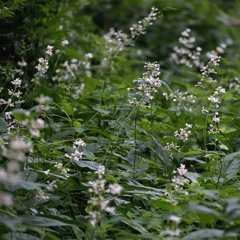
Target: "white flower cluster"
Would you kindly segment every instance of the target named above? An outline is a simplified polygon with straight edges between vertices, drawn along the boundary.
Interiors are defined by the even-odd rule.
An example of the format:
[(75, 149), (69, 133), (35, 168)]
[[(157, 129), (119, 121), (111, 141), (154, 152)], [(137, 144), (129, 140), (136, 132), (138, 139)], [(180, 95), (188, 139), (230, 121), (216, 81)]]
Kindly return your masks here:
[(20, 178), (18, 174), (18, 171), (19, 173), (21, 167), (21, 163), (25, 161), (25, 153), (27, 152), (31, 152), (33, 151), (33, 147), (31, 142), (27, 141), (22, 138), (16, 136), (10, 138), (8, 146), (4, 146), (4, 144), (1, 148), (2, 152), (2, 155), (8, 159), (8, 161), (6, 165), (6, 169), (4, 169), (0, 168), (0, 182), (6, 182), (11, 184), (15, 184), (19, 182)]
[[(105, 46), (107, 50), (108, 55), (111, 56), (118, 51), (122, 51), (123, 49), (124, 43), (125, 45), (128, 41), (128, 36), (121, 31), (122, 30), (117, 31), (116, 32), (114, 28), (110, 28), (108, 33), (104, 34), (103, 36), (106, 42)], [(101, 65), (104, 65), (110, 61), (107, 56), (102, 62)]]
[(40, 78), (44, 77), (44, 75), (47, 71), (49, 68), (49, 57), (53, 55), (52, 50), (53, 52), (53, 46), (49, 45), (48, 45), (46, 50), (45, 52), (46, 56), (45, 58), (41, 57), (38, 60), (38, 64), (34, 67), (38, 70), (37, 71), (34, 75), (33, 79), (31, 81), (37, 84), (39, 84), (39, 82)]
[(184, 125), (187, 127), (183, 128), (180, 128), (180, 131), (175, 131), (175, 137), (179, 138), (180, 139), (184, 142), (188, 141), (189, 137), (190, 133), (191, 135), (191, 130), (190, 130), (192, 127), (192, 125), (187, 123)]
[(55, 76), (53, 77), (52, 78), (53, 81), (62, 82), (68, 82), (70, 83), (78, 79), (78, 75), (81, 74), (85, 74), (89, 77), (91, 77), (92, 74), (90, 70), (91, 68), (91, 60), (89, 59), (93, 58), (93, 54), (91, 53), (87, 53), (85, 54), (85, 58), (84, 62), (82, 59), (81, 61), (75, 58), (71, 59), (71, 61), (65, 61), (64, 63), (60, 64), (60, 68), (57, 68), (55, 72)]
[[(22, 84), (22, 80), (18, 78), (17, 78), (11, 81), (12, 86), (13, 84), (13, 89), (8, 89), (8, 91), (9, 99), (7, 100), (0, 98), (0, 105), (6, 105), (4, 110), (5, 112), (8, 107), (19, 107), (20, 104), (24, 102), (24, 100), (22, 100), (22, 93), (19, 88), (20, 88)], [(4, 88), (0, 88), (0, 93), (3, 89)]]
[[(18, 136), (8, 136), (3, 139), (7, 142), (1, 142), (2, 144), (0, 148), (2, 152), (2, 156), (7, 159), (5, 166), (5, 168), (0, 168), (0, 183), (3, 184), (7, 184), (14, 185), (18, 183), (21, 179), (19, 173), (22, 164), (25, 160), (26, 156), (24, 155), (28, 152), (32, 152), (33, 151), (33, 147), (31, 142), (24, 139)], [(2, 193), (0, 190), (0, 206), (4, 205), (9, 207), (13, 205), (13, 196), (10, 194), (2, 191)]]
[[(173, 142), (171, 143), (167, 143), (165, 147), (165, 151), (166, 150), (170, 151), (171, 150), (175, 151), (180, 152), (180, 146)], [(170, 155), (169, 155), (172, 160), (173, 157), (173, 152), (171, 151)]]
[(169, 228), (168, 226), (165, 230), (164, 232), (163, 230), (164, 235), (172, 237), (176, 237), (180, 235), (181, 232), (179, 228), (178, 227), (178, 226), (182, 219), (180, 217), (173, 215), (172, 214), (169, 218), (169, 220), (172, 222), (172, 226)]
[(86, 143), (82, 140), (76, 140), (73, 144), (73, 150), (74, 150), (70, 155), (66, 153), (65, 156), (66, 157), (73, 161), (78, 161), (82, 159), (83, 153), (83, 147), (87, 146), (86, 145)]
[(206, 53), (206, 56), (210, 59), (211, 59), (219, 55), (219, 54), (223, 54), (224, 53), (227, 46), (227, 44), (225, 43), (220, 44), (218, 47), (217, 46), (215, 50), (210, 51)]
[[(173, 178), (172, 179), (173, 186), (174, 186), (172, 191), (166, 191), (165, 195), (167, 196), (167, 201), (174, 205), (177, 205), (179, 201), (179, 195), (187, 195), (189, 194), (187, 190), (183, 188), (186, 183), (187, 185), (190, 181), (185, 177), (184, 178), (184, 174), (186, 174), (188, 170), (186, 169), (184, 164), (181, 164), (179, 169), (178, 167), (177, 170), (172, 172), (175, 174)], [(175, 219), (176, 223), (181, 220), (179, 220), (179, 219)], [(172, 221), (174, 221), (173, 218)]]
[[(35, 137), (39, 137), (40, 135), (40, 130), (44, 128), (45, 126), (44, 120), (40, 119), (42, 118), (32, 119), (28, 118), (26, 119), (21, 122), (23, 126), (27, 127), (31, 135)], [(28, 113), (29, 112), (25, 113), (28, 114)]]
[[(6, 207), (10, 207), (12, 206), (14, 202), (13, 201), (13, 196), (11, 194), (4, 192), (0, 191), (0, 208), (1, 206), (1, 205), (8, 206)], [(0, 170), (1, 172), (1, 168)]]
[(211, 103), (215, 105), (216, 109), (217, 107), (218, 109), (221, 102), (221, 98), (220, 100), (219, 96), (226, 93), (226, 90), (221, 86), (220, 86), (216, 88), (213, 94), (213, 96), (212, 94), (209, 98), (208, 96), (208, 99)]
[(69, 45), (69, 41), (67, 40), (63, 40), (62, 42), (61, 40), (61, 45), (64, 47), (68, 45)]
[(55, 167), (59, 170), (61, 174), (62, 174), (66, 177), (69, 177), (68, 172), (71, 170), (69, 169), (64, 167), (62, 163), (58, 162), (60, 163), (57, 163), (53, 166)]
[[(12, 119), (12, 112), (7, 109), (10, 108), (19, 108), (22, 102), (23, 104), (24, 100), (22, 100), (22, 93), (19, 88), (22, 86), (22, 80), (18, 78), (15, 79), (11, 81), (11, 83), (13, 86), (13, 88), (12, 89), (8, 89), (8, 100), (6, 100), (2, 98), (0, 98), (0, 106), (3, 105), (5, 105), (3, 112), (3, 116), (4, 116), (7, 123), (8, 132), (15, 128), (16, 124), (16, 120), (14, 119)], [(2, 90), (2, 88), (1, 87), (0, 90), (0, 94)]]
[(123, 31), (121, 30), (116, 31), (118, 32), (114, 32), (114, 35), (117, 40), (120, 44), (132, 45), (132, 43), (129, 39), (127, 34), (123, 33)]
[(134, 80), (134, 88), (128, 88), (129, 91), (133, 91), (132, 97), (130, 94), (130, 98), (129, 103), (138, 105), (143, 104), (149, 104), (153, 98), (153, 94), (157, 92), (157, 88), (161, 86), (162, 85), (162, 81), (159, 77), (160, 73), (160, 66), (159, 64), (155, 62), (151, 63), (147, 62), (149, 63), (145, 63), (145, 68), (147, 68), (147, 70), (143, 75), (142, 77), (137, 79), (138, 80)]
[(12, 72), (12, 76), (15, 77), (17, 74), (17, 76), (21, 76), (25, 74), (24, 73), (23, 67), (24, 69), (27, 65), (26, 61), (23, 59), (22, 60), (17, 62), (17, 64), (19, 67), (18, 69), (17, 66), (14, 70), (14, 72)]
[(174, 188), (175, 193), (188, 195), (188, 192), (187, 191), (183, 189), (183, 186), (188, 183), (189, 183), (189, 180), (183, 176), (185, 175), (183, 174), (186, 174), (188, 170), (186, 169), (184, 164), (181, 164), (179, 169), (178, 167), (177, 170), (178, 171), (174, 171), (175, 175), (177, 173), (177, 177), (176, 175), (173, 177), (172, 182), (175, 183)]
[(52, 53), (53, 47), (53, 46), (48, 45), (47, 47), (46, 54), (50, 56), (54, 53)]
[(229, 83), (229, 89), (233, 89), (238, 90), (240, 89), (240, 79), (237, 77), (236, 77), (233, 79), (234, 80)]
[(173, 49), (174, 52), (170, 55), (170, 59), (179, 65), (185, 65), (190, 68), (192, 68), (194, 66), (198, 67), (202, 67), (203, 65), (204, 64), (200, 61), (200, 57), (202, 49), (200, 47), (196, 47), (196, 49), (194, 49), (194, 45), (196, 41), (195, 37), (190, 36), (191, 30), (189, 29), (185, 29), (181, 34), (181, 38), (180, 36), (179, 41), (182, 45), (182, 47), (175, 46)]
[(146, 32), (146, 28), (148, 25), (152, 25), (155, 20), (157, 19), (158, 9), (154, 7), (152, 7), (150, 14), (142, 20), (137, 23), (132, 25), (130, 28), (131, 33), (131, 37), (134, 39), (140, 35), (145, 34)]
[(101, 219), (104, 212), (109, 212), (107, 213), (114, 214), (115, 212), (115, 207), (110, 207), (109, 205), (110, 201), (105, 198), (105, 194), (108, 193), (114, 195), (119, 195), (123, 189), (118, 183), (110, 184), (107, 189), (106, 187), (106, 183), (107, 183), (106, 179), (104, 179), (105, 171), (105, 166), (101, 165), (99, 165), (98, 169), (95, 173), (98, 175), (98, 179), (94, 181), (90, 181), (89, 183), (91, 187), (88, 192), (92, 193), (92, 198), (88, 200), (89, 208), (89, 212), (90, 224), (94, 227), (96, 226), (100, 219)]
[(45, 59), (42, 57), (38, 59), (38, 65), (35, 67), (38, 71), (38, 76), (42, 76), (45, 72), (46, 73), (49, 67), (48, 59)]
[(107, 51), (110, 56), (119, 51), (122, 51), (124, 46), (130, 45), (134, 45), (134, 41), (132, 41), (138, 37), (138, 36), (146, 33), (146, 30), (147, 26), (152, 25), (155, 20), (157, 19), (158, 9), (153, 7), (151, 10), (150, 14), (142, 20), (138, 21), (138, 23), (134, 24), (130, 27), (131, 35), (130, 37), (121, 30), (115, 31), (115, 29), (114, 28), (110, 28), (108, 33), (106, 33), (103, 37), (105, 38)]
[(40, 190), (36, 190), (36, 194), (35, 197), (36, 197), (38, 201), (48, 201), (49, 200), (49, 196), (47, 196), (45, 192), (41, 189)]
[(212, 75), (217, 73), (214, 68), (214, 67), (218, 66), (221, 59), (221, 57), (219, 56), (215, 56), (214, 54), (210, 60), (207, 65), (203, 67), (200, 71), (201, 71), (201, 76), (202, 74), (201, 80), (194, 86), (203, 87), (203, 85), (201, 85), (205, 82), (207, 83), (211, 83), (216, 82), (216, 80), (212, 78)]
[(46, 112), (50, 110), (50, 107), (48, 105), (52, 100), (53, 99), (48, 96), (43, 95), (45, 94), (41, 94), (40, 96), (36, 98), (36, 100), (38, 103), (39, 104), (35, 106), (31, 109), (34, 110), (36, 112)]
[(178, 102), (178, 106), (183, 105), (185, 110), (190, 111), (192, 111), (192, 104), (195, 103), (196, 96), (193, 95), (188, 93), (189, 92), (180, 92), (178, 88), (175, 92), (171, 92), (170, 94), (164, 93), (163, 94), (167, 100), (172, 100), (174, 102)]
[(215, 112), (213, 117), (212, 120), (213, 124), (210, 124), (210, 126), (208, 132), (209, 134), (213, 134), (220, 133), (220, 129), (216, 126), (220, 123), (220, 117), (218, 115), (220, 114), (217, 112)]

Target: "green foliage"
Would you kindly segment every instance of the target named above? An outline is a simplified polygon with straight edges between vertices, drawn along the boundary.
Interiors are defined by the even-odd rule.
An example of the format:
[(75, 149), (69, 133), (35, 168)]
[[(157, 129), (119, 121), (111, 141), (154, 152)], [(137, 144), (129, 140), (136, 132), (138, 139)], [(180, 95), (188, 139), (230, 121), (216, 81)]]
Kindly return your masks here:
[(144, 0), (124, 1), (107, 1), (85, 0), (71, 1), (9, 0), (0, 2), (0, 64), (0, 239), (157, 239), (238, 239), (240, 235), (240, 186), (239, 181), (240, 165), (239, 130), (240, 126), (239, 115), (239, 52), (238, 34), (239, 28), (238, 11), (239, 3), (235, 1), (167, 1)]

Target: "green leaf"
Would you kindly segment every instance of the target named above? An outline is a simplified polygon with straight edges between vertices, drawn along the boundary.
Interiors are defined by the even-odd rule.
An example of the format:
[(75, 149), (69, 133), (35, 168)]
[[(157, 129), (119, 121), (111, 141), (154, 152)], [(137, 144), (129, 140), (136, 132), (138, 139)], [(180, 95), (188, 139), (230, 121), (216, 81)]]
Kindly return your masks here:
[(88, 189), (86, 187), (76, 182), (73, 178), (69, 177), (67, 180), (67, 183), (71, 191), (72, 190), (83, 190)]
[(139, 183), (136, 181), (132, 180), (127, 182), (129, 183), (125, 185), (123, 185), (124, 189), (124, 192), (129, 193), (131, 193), (135, 195), (143, 195), (143, 194), (155, 196), (162, 196), (164, 195), (166, 191), (163, 189), (155, 188), (146, 186)]
[(193, 172), (187, 172), (183, 175), (186, 177), (192, 181), (190, 182), (197, 183), (197, 181), (198, 183), (197, 178), (201, 176), (200, 174)]
[(14, 110), (12, 111), (13, 115), (16, 119), (16, 120), (21, 121), (26, 120), (24, 119), (28, 119), (31, 117), (27, 115), (25, 110), (17, 109), (18, 110)]
[(37, 189), (41, 189), (41, 187), (45, 187), (46, 185), (42, 183), (37, 183), (25, 181), (21, 180), (23, 181), (20, 181), (14, 185), (6, 184), (6, 188), (10, 190), (11, 189), (13, 191), (20, 189), (33, 190)]
[(0, 9), (3, 9), (4, 7), (4, 2), (3, 4), (2, 0), (0, 0)]
[(90, 168), (88, 169), (95, 170), (95, 172), (98, 168), (100, 164), (96, 162), (88, 161), (74, 161), (74, 163), (81, 167), (86, 168)]
[(213, 215), (217, 217), (220, 217), (220, 213), (215, 210), (210, 208), (203, 205), (189, 204), (191, 211), (193, 211), (199, 213), (208, 214)]
[(163, 147), (161, 145), (152, 135), (153, 140), (155, 144), (154, 148), (150, 147), (150, 148), (157, 158), (161, 163), (165, 169), (165, 170), (168, 175), (169, 179), (172, 177), (172, 163), (170, 158)]
[(3, 235), (5, 240), (24, 240), (22, 239), (27, 240), (39, 240), (39, 237), (35, 237), (35, 236), (23, 233), (17, 232), (11, 232), (13, 233), (8, 233)]
[(62, 139), (66, 137), (74, 134), (75, 132), (75, 130), (73, 129), (69, 129), (65, 130), (61, 132), (55, 134), (51, 136), (52, 137), (48, 140), (55, 140)]
[(235, 177), (236, 175), (240, 170), (240, 152), (237, 152), (230, 154), (224, 157), (223, 159), (223, 163), (224, 165), (222, 169), (222, 174), (226, 174), (227, 176), (227, 180), (229, 180)]
[(85, 233), (77, 227), (76, 226), (72, 226), (73, 231), (78, 240), (81, 240), (85, 238)]
[(189, 240), (208, 239), (223, 238), (224, 234), (224, 232), (223, 230), (211, 229), (201, 229), (203, 230), (199, 230), (191, 233), (183, 238), (181, 239), (184, 240)]
[(2, 213), (1, 215), (0, 222), (1, 223), (10, 229), (10, 230), (15, 231), (17, 230), (16, 226), (22, 222), (22, 220), (16, 216), (17, 217), (13, 217)]
[(127, 220), (122, 220), (122, 222), (123, 222), (127, 225), (134, 229), (142, 234), (147, 233), (148, 233), (147, 229), (144, 228), (144, 227), (137, 223), (133, 221)]
[(161, 209), (166, 210), (171, 210), (169, 211), (173, 210), (173, 206), (172, 203), (160, 200), (151, 199), (150, 201), (153, 206), (154, 206)]
[(96, 107), (92, 107), (92, 109), (103, 114), (107, 114), (106, 115), (110, 113), (110, 111), (102, 109), (101, 107), (97, 106)]
[(24, 217), (22, 218), (24, 222), (26, 225), (35, 226), (45, 227), (54, 226), (69, 226), (75, 224), (77, 224), (77, 222), (73, 220), (67, 220), (60, 217), (48, 215), (40, 215), (42, 216), (38, 216)]
[(7, 132), (7, 124), (4, 119), (0, 117), (0, 132), (4, 132), (3, 133)]
[(78, 100), (79, 99), (79, 95), (77, 94), (73, 94), (71, 95), (74, 100)]
[(94, 155), (91, 151), (84, 149), (83, 154), (84, 152), (84, 154), (88, 159), (92, 159), (94, 156)]

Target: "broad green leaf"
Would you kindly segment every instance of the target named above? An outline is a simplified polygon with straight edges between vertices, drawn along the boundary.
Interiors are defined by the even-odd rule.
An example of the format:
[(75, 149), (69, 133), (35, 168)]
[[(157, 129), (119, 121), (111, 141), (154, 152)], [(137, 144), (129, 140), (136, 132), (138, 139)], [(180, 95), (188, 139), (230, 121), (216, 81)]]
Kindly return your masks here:
[(13, 233), (8, 233), (3, 235), (5, 240), (24, 240), (22, 239), (27, 240), (39, 240), (39, 237), (35, 237), (35, 236), (19, 232), (11, 232)]
[(77, 222), (73, 220), (67, 220), (63, 218), (55, 216), (45, 215), (41, 215), (43, 216), (38, 216), (24, 217), (22, 218), (24, 223), (27, 225), (34, 226), (46, 227), (53, 226), (69, 226), (75, 224), (77, 224)]
[(31, 117), (29, 116), (28, 116), (26, 111), (24, 110), (18, 109), (16, 109), (12, 111), (13, 115), (16, 119), (16, 120), (21, 121), (26, 120), (24, 119), (28, 119)]
[(88, 159), (92, 159), (94, 156), (94, 155), (91, 151), (84, 149), (83, 153)]
[(22, 220), (16, 216), (15, 217), (7, 215), (3, 213), (1, 213), (0, 223), (1, 223), (10, 229), (10, 230), (15, 231), (17, 230), (17, 225), (22, 223)]
[(6, 184), (6, 188), (9, 189), (13, 190), (14, 191), (20, 189), (33, 190), (37, 189), (41, 189), (41, 187), (45, 187), (46, 185), (42, 183), (37, 183), (25, 181), (22, 180), (17, 183), (13, 185)]
[(74, 100), (78, 100), (79, 99), (79, 95), (77, 94), (73, 94), (71, 95)]
[(73, 129), (68, 129), (66, 130), (65, 130), (61, 132), (55, 134), (51, 136), (49, 140), (54, 140), (63, 139), (67, 137), (68, 136), (70, 136), (74, 134), (75, 132), (75, 130)]
[(201, 176), (200, 174), (193, 172), (187, 172), (183, 175), (186, 177), (192, 181), (190, 182), (197, 183), (197, 181), (198, 183), (197, 178)]
[(81, 161), (74, 161), (74, 163), (81, 167), (86, 168), (88, 168), (92, 170), (97, 170), (100, 164), (96, 162), (88, 161), (83, 161), (79, 160)]
[(137, 182), (132, 180), (133, 181), (128, 181), (128, 184), (122, 186), (124, 187), (124, 192), (139, 195), (145, 194), (155, 196), (160, 196), (164, 195), (166, 191), (163, 189), (155, 188), (146, 186), (141, 184)]
[(107, 114), (106, 115), (110, 113), (110, 111), (102, 109), (101, 107), (97, 106), (96, 107), (92, 107), (93, 109), (94, 110), (103, 114)]
[(150, 201), (153, 206), (154, 206), (161, 209), (169, 210), (173, 210), (173, 205), (169, 202), (161, 200), (151, 199)]
[(35, 182), (36, 178), (37, 180), (38, 173), (36, 171), (30, 170), (25, 170), (21, 172), (20, 173), (20, 174), (25, 181), (31, 182)]
[(236, 237), (237, 235), (237, 233), (233, 233), (225, 234), (223, 230), (211, 229), (204, 229), (200, 230), (193, 232), (186, 236), (181, 239), (184, 240), (194, 240), (209, 239), (207, 240), (214, 239), (228, 239), (224, 237), (232, 236), (230, 237)]
[(73, 178), (69, 177), (67, 180), (67, 183), (71, 191), (72, 190), (83, 190), (88, 189), (86, 187), (76, 182)]
[(4, 4), (2, 0), (0, 0), (0, 9), (1, 11), (4, 7)]
[(217, 217), (220, 217), (221, 216), (220, 213), (213, 209), (205, 206), (204, 205), (200, 205), (190, 204), (189, 205), (190, 210), (198, 213), (208, 214), (213, 215)]
[(163, 147), (161, 145), (157, 140), (157, 139), (152, 136), (153, 140), (155, 144), (154, 148), (150, 147), (150, 148), (160, 162), (161, 162), (162, 166), (165, 170), (168, 175), (169, 179), (172, 177), (172, 163), (170, 158)]
[(78, 240), (81, 240), (85, 238), (85, 233), (76, 226), (72, 226), (73, 231), (75, 235)]
[(20, 3), (27, 2), (27, 0), (15, 0), (14, 3), (15, 5)]
[(122, 220), (122, 222), (123, 222), (127, 225), (134, 229), (142, 234), (147, 233), (148, 233), (147, 229), (144, 228), (144, 227), (137, 223), (133, 221), (127, 220)]
[(227, 180), (229, 180), (235, 177), (236, 175), (240, 170), (240, 152), (234, 152), (236, 153), (232, 153), (224, 157), (223, 160), (222, 159), (224, 165), (222, 169), (222, 173), (223, 175), (226, 174), (227, 176)]
[(0, 132), (4, 133), (7, 132), (7, 124), (4, 119), (0, 117)]

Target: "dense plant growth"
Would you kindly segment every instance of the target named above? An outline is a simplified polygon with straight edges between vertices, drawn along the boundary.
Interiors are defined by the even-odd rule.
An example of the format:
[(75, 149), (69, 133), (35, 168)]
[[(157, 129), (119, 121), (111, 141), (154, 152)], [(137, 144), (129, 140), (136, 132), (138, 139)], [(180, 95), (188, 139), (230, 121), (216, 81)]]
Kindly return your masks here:
[(164, 239), (240, 239), (240, 186), (239, 182), (240, 160), (239, 136), (240, 122), (239, 111), (240, 103), (239, 44), (237, 40), (240, 22), (237, 18), (238, 1), (188, 1), (162, 1), (150, 0), (114, 1), (90, 0), (66, 1), (14, 0), (0, 1), (0, 137), (0, 239), (88, 239), (149, 239), (153, 240)]

